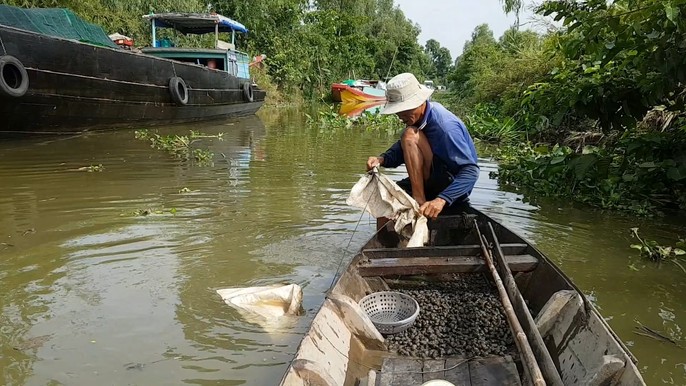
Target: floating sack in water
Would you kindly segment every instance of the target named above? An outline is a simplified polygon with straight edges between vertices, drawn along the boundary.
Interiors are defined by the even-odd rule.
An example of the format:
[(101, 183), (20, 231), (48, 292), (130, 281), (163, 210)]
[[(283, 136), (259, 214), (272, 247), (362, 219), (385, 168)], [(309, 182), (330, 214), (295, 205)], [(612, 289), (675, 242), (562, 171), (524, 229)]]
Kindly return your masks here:
[(294, 315), (298, 314), (301, 308), (303, 293), (301, 287), (296, 284), (281, 286), (268, 286), (237, 288), (220, 289), (215, 291), (220, 295), (227, 305), (237, 309), (248, 319), (255, 319), (254, 316), (259, 316), (267, 320), (277, 319), (285, 315)]
[[(426, 217), (419, 215), (419, 204), (393, 181), (384, 175), (375, 173), (364, 175), (353, 187), (346, 202), (349, 205), (364, 209), (376, 218), (385, 217), (394, 220), (396, 233), (410, 239), (406, 247), (422, 247), (428, 242), (429, 235)], [(411, 224), (410, 228), (405, 227)]]

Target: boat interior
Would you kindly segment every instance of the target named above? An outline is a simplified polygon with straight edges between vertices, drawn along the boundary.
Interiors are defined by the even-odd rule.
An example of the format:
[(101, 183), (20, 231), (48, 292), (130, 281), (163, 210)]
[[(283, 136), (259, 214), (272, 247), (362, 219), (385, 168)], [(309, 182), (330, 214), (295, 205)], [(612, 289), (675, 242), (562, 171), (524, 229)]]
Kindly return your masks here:
[[(166, 13), (164, 14), (153, 14), (143, 16), (151, 21), (152, 46), (144, 48), (140, 51), (146, 54), (187, 63), (191, 63), (213, 69), (226, 72), (242, 79), (250, 79), (249, 68), (250, 58), (246, 53), (236, 50), (236, 33), (247, 33), (248, 31), (243, 25), (229, 18), (216, 14), (202, 14)], [(186, 34), (215, 34), (214, 48), (177, 48), (170, 37), (158, 38), (157, 32), (160, 28), (169, 29)], [(220, 33), (230, 34), (231, 43), (220, 39)]]
[[(426, 247), (406, 248), (390, 227), (377, 232), (358, 253), (330, 291), (282, 381), (281, 385), (421, 385), (432, 380), (448, 381), (442, 385), (608, 385), (613, 384), (644, 385), (631, 354), (585, 297), (558, 268), (534, 247), (476, 209), (470, 208), (463, 213), (442, 217), (429, 222), (430, 240)], [(381, 291), (397, 291), (411, 295), (419, 303), (419, 316), (409, 329), (393, 335), (382, 335), (358, 304), (365, 296)]]

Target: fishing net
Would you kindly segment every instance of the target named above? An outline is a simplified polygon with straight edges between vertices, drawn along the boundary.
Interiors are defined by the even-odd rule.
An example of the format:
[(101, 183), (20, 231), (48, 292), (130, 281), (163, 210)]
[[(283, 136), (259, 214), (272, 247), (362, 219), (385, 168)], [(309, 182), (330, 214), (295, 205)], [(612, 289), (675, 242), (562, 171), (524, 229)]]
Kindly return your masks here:
[(108, 37), (101, 27), (94, 25), (83, 20), (71, 11), (67, 9), (59, 8), (35, 8), (27, 9), (4, 5), (0, 5), (0, 25), (3, 25), (51, 36), (69, 39), (96, 45), (117, 48), (116, 44)]

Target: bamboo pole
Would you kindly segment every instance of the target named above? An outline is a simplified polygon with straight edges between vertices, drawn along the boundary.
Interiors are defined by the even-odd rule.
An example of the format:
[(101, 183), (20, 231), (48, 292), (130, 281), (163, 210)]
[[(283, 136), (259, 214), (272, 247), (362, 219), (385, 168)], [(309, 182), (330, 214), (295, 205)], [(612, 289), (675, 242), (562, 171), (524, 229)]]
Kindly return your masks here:
[(518, 318), (521, 322), (524, 331), (527, 336), (533, 352), (540, 366), (542, 374), (547, 384), (553, 386), (563, 386), (562, 379), (540, 334), (533, 318), (527, 307), (523, 297), (516, 284), (514, 277), (506, 260), (499, 241), (491, 222), (488, 222), (489, 227), (493, 243), (493, 255), (499, 266), (503, 281)]
[(508, 322), (515, 336), (515, 342), (525, 365), (525, 371), (534, 386), (545, 386), (546, 384), (526, 336), (517, 318), (500, 276), (496, 270), (490, 252), (486, 246), (486, 238), (480, 233), (478, 222), (475, 218), (474, 222), (481, 245), (482, 253), (497, 287), (501, 301), (503, 305)]

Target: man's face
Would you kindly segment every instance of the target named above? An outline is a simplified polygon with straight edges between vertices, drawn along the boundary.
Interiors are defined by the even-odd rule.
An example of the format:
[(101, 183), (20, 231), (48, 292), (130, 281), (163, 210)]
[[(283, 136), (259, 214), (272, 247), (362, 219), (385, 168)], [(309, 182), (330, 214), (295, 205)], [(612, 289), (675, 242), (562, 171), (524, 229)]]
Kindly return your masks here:
[(417, 124), (421, 118), (423, 113), (425, 104), (423, 104), (418, 107), (410, 110), (407, 110), (396, 113), (396, 114), (406, 126), (412, 126)]

